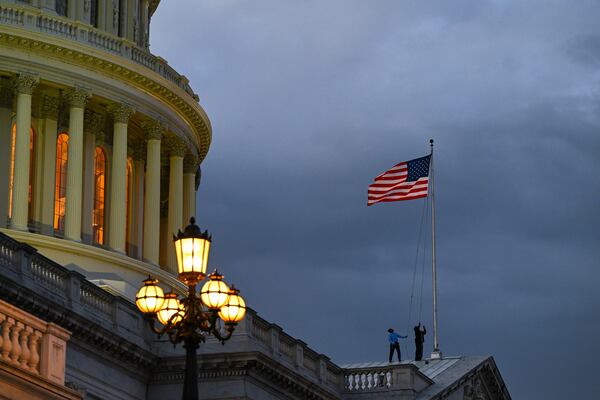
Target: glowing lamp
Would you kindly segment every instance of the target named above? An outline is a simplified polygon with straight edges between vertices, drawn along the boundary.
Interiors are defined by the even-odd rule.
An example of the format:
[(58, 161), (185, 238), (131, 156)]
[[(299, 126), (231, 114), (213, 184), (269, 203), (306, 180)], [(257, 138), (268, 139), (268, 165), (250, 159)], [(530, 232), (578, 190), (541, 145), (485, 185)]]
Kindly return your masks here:
[(149, 276), (148, 279), (144, 280), (144, 286), (140, 288), (140, 289), (136, 295), (136, 305), (141, 312), (145, 314), (156, 314), (161, 308), (164, 301), (164, 294), (162, 289), (157, 285), (158, 281)]
[(246, 312), (246, 307), (245, 302), (239, 294), (239, 290), (232, 286), (229, 291), (229, 295), (225, 304), (221, 307), (219, 312), (219, 316), (226, 324), (230, 325), (234, 325), (243, 319)]
[(184, 308), (177, 298), (177, 294), (171, 291), (171, 292), (164, 294), (164, 302), (162, 308), (158, 311), (157, 316), (158, 320), (164, 325), (171, 324), (175, 324), (182, 320)]
[(202, 303), (212, 310), (218, 310), (224, 305), (225, 305), (228, 299), (230, 290), (226, 283), (223, 280), (224, 276), (219, 274), (216, 270), (209, 275), (209, 280), (203, 286), (200, 292), (200, 296)]
[(192, 217), (189, 224), (182, 233), (180, 229), (174, 238), (178, 267), (179, 279), (188, 285), (194, 285), (205, 278), (207, 267), (211, 241), (211, 237), (207, 231), (201, 232), (200, 228), (195, 224), (195, 218)]

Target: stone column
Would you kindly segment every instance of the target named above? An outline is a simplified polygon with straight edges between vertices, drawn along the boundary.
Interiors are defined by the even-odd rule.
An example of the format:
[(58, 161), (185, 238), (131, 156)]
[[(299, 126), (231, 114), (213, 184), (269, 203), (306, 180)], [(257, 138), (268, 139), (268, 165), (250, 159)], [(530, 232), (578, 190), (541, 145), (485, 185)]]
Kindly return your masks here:
[(86, 243), (93, 243), (93, 216), (95, 193), (95, 154), (96, 144), (99, 138), (103, 138), (102, 130), (104, 129), (105, 116), (86, 108), (84, 115), (84, 157), (83, 186), (82, 221), (82, 240)]
[(141, 46), (145, 48), (149, 47), (149, 4), (148, 0), (142, 0), (140, 4), (141, 8), (140, 12), (141, 14), (141, 25), (140, 29), (141, 33)]
[(77, 87), (65, 91), (64, 96), (69, 105), (69, 131), (67, 172), (65, 217), (65, 228), (64, 237), (71, 240), (77, 241), (81, 241), (82, 192), (83, 150), (84, 107), (90, 95), (90, 91)]
[[(178, 137), (172, 137), (169, 143), (169, 189), (167, 226), (168, 226), (167, 236), (166, 240), (169, 241), (172, 237), (179, 229), (183, 230), (187, 224), (182, 226), (183, 210), (182, 211), (183, 201), (182, 197), (183, 187), (183, 159), (187, 151), (187, 143)], [(167, 269), (172, 273), (177, 274), (177, 264), (174, 245), (168, 241), (167, 254)]]
[(123, 103), (112, 106), (110, 112), (114, 122), (113, 129), (113, 135), (112, 158), (110, 174), (110, 186), (111, 184), (110, 197), (109, 224), (108, 226), (109, 234), (109, 247), (116, 251), (125, 253), (126, 239), (126, 227), (127, 187), (126, 183), (127, 165), (127, 130), (129, 118), (136, 112), (132, 106)]
[(144, 230), (144, 192), (145, 172), (146, 144), (142, 142), (138, 142), (133, 149), (133, 172), (132, 193), (132, 217), (131, 242), (133, 246), (133, 251), (131, 256), (142, 260), (142, 254)]
[(42, 114), (44, 135), (43, 154), (42, 182), (41, 209), (41, 233), (48, 235), (53, 234), (53, 228), (55, 185), (56, 161), (56, 146), (58, 126), (58, 115), (59, 101), (58, 97), (44, 93), (42, 101)]
[(12, 139), (11, 131), (12, 125), (12, 103), (14, 90), (9, 79), (0, 79), (0, 171), (7, 171), (4, 173), (0, 174), (0, 201), (0, 227), (5, 227), (8, 215), (9, 199), (10, 170)]
[(159, 264), (160, 235), (160, 188), (161, 178), (160, 174), (161, 160), (161, 140), (165, 132), (165, 128), (157, 121), (149, 121), (143, 126), (146, 132), (147, 140), (146, 172), (145, 183), (144, 214), (143, 260), (150, 263), (157, 265)]
[(183, 164), (183, 214), (182, 227), (187, 226), (191, 217), (196, 217), (196, 196), (195, 183), (196, 173), (198, 169), (198, 158), (192, 154), (186, 154)]
[(11, 228), (21, 230), (27, 230), (28, 216), (28, 204), (30, 165), (30, 140), (31, 118), (31, 110), (32, 94), (39, 81), (37, 76), (22, 73), (18, 75), (14, 81), (15, 91), (17, 97), (16, 118), (15, 157), (14, 163), (11, 222)]

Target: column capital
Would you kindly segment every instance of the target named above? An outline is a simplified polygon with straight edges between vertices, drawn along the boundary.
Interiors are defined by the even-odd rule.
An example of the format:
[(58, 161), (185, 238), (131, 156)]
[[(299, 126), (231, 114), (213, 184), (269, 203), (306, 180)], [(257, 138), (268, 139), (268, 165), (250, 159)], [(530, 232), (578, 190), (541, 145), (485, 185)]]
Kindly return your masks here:
[(186, 174), (194, 174), (197, 172), (199, 165), (199, 159), (196, 155), (191, 153), (187, 153), (184, 158), (183, 163), (183, 172)]
[(109, 108), (109, 112), (115, 123), (123, 123), (127, 124), (130, 118), (135, 112), (135, 108), (127, 103), (114, 103)]
[(166, 132), (166, 128), (158, 120), (148, 119), (141, 125), (144, 131), (148, 140), (161, 140), (164, 136)]
[(91, 96), (91, 90), (81, 87), (77, 86), (76, 87), (67, 89), (63, 92), (63, 96), (66, 101), (70, 107), (80, 108), (84, 108), (88, 100)]
[(183, 158), (186, 154), (188, 150), (188, 145), (186, 141), (174, 135), (167, 138), (166, 144), (169, 151), (169, 155), (172, 157), (174, 156)]
[(29, 73), (20, 73), (13, 78), (13, 83), (14, 91), (18, 94), (26, 94), (31, 95), (39, 82), (39, 76)]
[(92, 134), (99, 134), (103, 130), (105, 121), (104, 115), (100, 113), (93, 111), (90, 109), (86, 109), (84, 112), (84, 132)]
[(141, 160), (145, 161), (147, 153), (147, 149), (146, 144), (142, 141), (140, 141), (132, 146), (131, 149), (131, 154), (134, 160)]
[(58, 120), (58, 112), (60, 103), (58, 97), (52, 96), (44, 93), (42, 100), (41, 113), (41, 117), (56, 120)]
[(13, 98), (14, 88), (11, 84), (10, 80), (6, 79), (0, 79), (0, 108), (12, 108), (12, 102)]

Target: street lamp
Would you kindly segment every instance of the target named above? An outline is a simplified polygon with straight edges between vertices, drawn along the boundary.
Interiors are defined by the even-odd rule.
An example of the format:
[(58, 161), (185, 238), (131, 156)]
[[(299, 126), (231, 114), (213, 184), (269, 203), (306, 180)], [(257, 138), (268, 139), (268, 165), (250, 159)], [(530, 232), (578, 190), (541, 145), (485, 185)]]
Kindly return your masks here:
[[(173, 345), (182, 342), (186, 352), (186, 363), (183, 393), (183, 400), (198, 400), (198, 372), (196, 351), (200, 343), (205, 342), (207, 335), (212, 335), (223, 343), (230, 339), (237, 323), (243, 319), (246, 311), (246, 305), (238, 290), (227, 285), (220, 274), (216, 270), (209, 275), (198, 296), (196, 287), (206, 276), (211, 239), (207, 231), (201, 232), (192, 216), (189, 224), (182, 233), (180, 230), (174, 238), (178, 267), (178, 279), (188, 286), (187, 296), (181, 299), (172, 290), (165, 294), (158, 285), (158, 280), (148, 277), (136, 295), (136, 304), (149, 322), (152, 330), (159, 335), (167, 334)], [(218, 324), (219, 318), (224, 322), (226, 333), (222, 334)], [(156, 318), (163, 325), (160, 329), (155, 326)]]

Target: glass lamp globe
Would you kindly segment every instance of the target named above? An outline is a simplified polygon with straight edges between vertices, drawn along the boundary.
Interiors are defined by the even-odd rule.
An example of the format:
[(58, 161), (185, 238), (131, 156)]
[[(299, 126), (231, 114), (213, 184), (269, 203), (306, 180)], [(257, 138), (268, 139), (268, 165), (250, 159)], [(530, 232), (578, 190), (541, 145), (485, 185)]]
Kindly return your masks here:
[(162, 308), (158, 311), (157, 316), (158, 320), (164, 325), (166, 325), (169, 323), (174, 324), (182, 320), (184, 308), (177, 298), (177, 294), (171, 291), (171, 292), (164, 294), (164, 302)]
[(228, 298), (225, 304), (220, 308), (219, 315), (222, 320), (228, 325), (234, 325), (243, 319), (246, 312), (246, 305), (244, 300), (239, 294), (239, 290), (232, 286), (230, 289)]
[(203, 286), (200, 292), (200, 296), (202, 303), (212, 310), (218, 310), (227, 302), (230, 290), (226, 283), (223, 280), (224, 276), (219, 274), (217, 270), (209, 275), (209, 280)]
[(149, 276), (148, 279), (144, 280), (144, 286), (142, 286), (136, 295), (136, 305), (141, 312), (145, 314), (154, 314), (158, 312), (163, 305), (164, 299), (164, 294), (162, 289), (157, 284), (158, 280)]
[(200, 229), (195, 223), (195, 218), (192, 217), (189, 224), (183, 232), (179, 230), (177, 236), (174, 235), (174, 243), (176, 251), (179, 279), (188, 285), (194, 285), (206, 277), (206, 273), (211, 241), (211, 237), (206, 230), (204, 233)]

